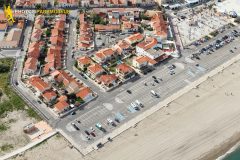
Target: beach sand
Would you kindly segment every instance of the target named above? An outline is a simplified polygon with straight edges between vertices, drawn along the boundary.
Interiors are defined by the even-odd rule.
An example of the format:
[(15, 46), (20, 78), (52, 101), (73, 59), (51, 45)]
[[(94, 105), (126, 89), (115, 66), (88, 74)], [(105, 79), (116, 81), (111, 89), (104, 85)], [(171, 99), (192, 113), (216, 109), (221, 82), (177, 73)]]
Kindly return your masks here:
[[(198, 159), (205, 160), (213, 160), (225, 152), (240, 140), (240, 68), (240, 62), (237, 62), (219, 74), (208, 80), (202, 84), (197, 88), (192, 90), (173, 102), (167, 107), (162, 109), (140, 122), (137, 126), (126, 131), (108, 143), (102, 148), (89, 154), (83, 158), (79, 153), (79, 157), (74, 149), (67, 149), (68, 152), (64, 151), (67, 147), (62, 147), (57, 150), (49, 150), (49, 147), (41, 147), (41, 150), (37, 147), (25, 154), (27, 159), (34, 159), (37, 155), (46, 160), (62, 160), (67, 157), (73, 157), (72, 155), (79, 160), (83, 159), (86, 160), (194, 160)], [(57, 138), (55, 144), (58, 145)], [(34, 152), (37, 148), (39, 152)], [(51, 154), (50, 159), (47, 154)], [(64, 156), (58, 156), (64, 153)]]

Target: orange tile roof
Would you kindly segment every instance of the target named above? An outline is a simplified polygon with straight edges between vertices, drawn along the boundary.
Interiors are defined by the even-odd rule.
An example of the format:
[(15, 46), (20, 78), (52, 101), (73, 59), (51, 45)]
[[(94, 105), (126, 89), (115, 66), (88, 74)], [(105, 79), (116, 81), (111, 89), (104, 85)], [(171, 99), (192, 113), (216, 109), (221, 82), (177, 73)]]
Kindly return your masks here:
[(118, 78), (115, 74), (111, 74), (109, 75), (102, 75), (99, 77), (99, 81), (106, 85), (107, 85), (113, 82), (114, 80), (115, 82)]
[(79, 61), (77, 62), (83, 65), (87, 65), (92, 63), (92, 61), (88, 56), (84, 56), (82, 57), (81, 57), (77, 59)]
[(58, 36), (52, 37), (51, 35), (50, 40), (51, 44), (56, 45), (62, 46), (62, 45), (64, 41), (63, 37)]
[(76, 96), (82, 98), (80, 99), (85, 99), (88, 95), (92, 93), (91, 89), (89, 87), (85, 87), (79, 91), (76, 95)]
[(123, 53), (121, 52), (125, 49), (128, 49), (132, 46), (124, 40), (120, 40), (114, 47), (115, 51), (116, 49), (118, 53)]
[(167, 37), (167, 23), (168, 22), (164, 21), (162, 13), (159, 12), (157, 13), (151, 18), (152, 24), (152, 26), (155, 32), (155, 34), (159, 36), (164, 38)]
[(110, 24), (106, 25), (96, 24), (95, 26), (95, 30), (98, 31), (108, 31), (121, 30), (121, 26), (119, 25), (114, 25), (116, 24), (112, 25)]
[(108, 57), (114, 55), (114, 52), (112, 48), (105, 48), (100, 50), (94, 55), (97, 57), (101, 59), (105, 59), (103, 58)]
[(32, 57), (38, 59), (40, 55), (40, 51), (39, 47), (35, 46), (37, 47), (33, 47), (28, 49), (28, 54), (27, 52), (28, 57)]
[(105, 70), (102, 68), (103, 67), (98, 64), (92, 64), (92, 65), (88, 67), (88, 70), (93, 73), (103, 72)]
[(124, 63), (120, 64), (115, 68), (118, 69), (120, 72), (125, 73), (129, 72), (129, 73), (134, 71), (131, 67)]
[(36, 88), (41, 92), (45, 91), (46, 89), (50, 88), (50, 85), (42, 80), (40, 77), (36, 76), (32, 77), (29, 78), (29, 83), (34, 87)]
[(79, 40), (82, 42), (83, 41), (91, 41), (91, 37), (84, 36), (80, 36)]
[(84, 13), (80, 13), (79, 15), (79, 19), (80, 23), (85, 21), (85, 14)]
[(54, 105), (54, 108), (59, 112), (65, 111), (63, 110), (65, 109), (70, 106), (69, 105), (66, 101), (60, 101)]
[(29, 45), (29, 49), (32, 48), (38, 47), (42, 47), (44, 45), (44, 41), (40, 41), (38, 42), (33, 42)]
[(43, 32), (41, 29), (37, 29), (35, 27), (31, 36), (33, 38), (40, 39), (41, 36)]
[(34, 24), (36, 24), (34, 25), (38, 24), (42, 26), (44, 23), (45, 17), (43, 15), (40, 15), (36, 16)]
[(66, 14), (59, 14), (59, 19), (60, 21), (64, 21), (65, 23), (66, 19)]
[(158, 43), (156, 38), (149, 38), (151, 39), (146, 39), (146, 40), (137, 44), (137, 47), (139, 47), (145, 50), (147, 50), (153, 47)]
[(64, 71), (62, 70), (58, 71), (60, 72), (56, 78), (56, 79), (59, 83), (63, 82), (64, 86), (66, 87), (72, 82), (76, 83), (81, 89), (81, 84), (76, 81), (73, 77), (69, 77), (71, 76)]
[(91, 44), (90, 44), (79, 42), (78, 44), (78, 48), (82, 48), (85, 49), (89, 47), (90, 47)]
[(140, 64), (147, 62), (152, 64), (153, 65), (157, 63), (156, 61), (146, 56), (138, 56), (140, 57), (136, 57), (135, 61), (136, 61)]
[(57, 96), (56, 92), (52, 91), (54, 90), (49, 90), (45, 92), (44, 91), (43, 97), (48, 101), (50, 101)]
[(60, 38), (63, 34), (62, 31), (58, 30), (57, 28), (53, 28), (51, 31), (51, 37), (60, 36)]
[(38, 60), (35, 58), (31, 58), (33, 57), (29, 58), (28, 58), (25, 63), (24, 66), (24, 70), (26, 71), (30, 69), (31, 70), (36, 71), (37, 70), (37, 66)]
[(143, 39), (144, 39), (143, 35), (139, 33), (135, 33), (137, 34), (134, 34), (126, 38), (131, 42), (139, 41)]
[(63, 31), (65, 27), (65, 22), (64, 21), (58, 20), (55, 25), (54, 28), (59, 29), (57, 30)]
[(66, 97), (68, 96), (62, 95), (58, 98), (58, 101), (67, 101), (68, 98)]

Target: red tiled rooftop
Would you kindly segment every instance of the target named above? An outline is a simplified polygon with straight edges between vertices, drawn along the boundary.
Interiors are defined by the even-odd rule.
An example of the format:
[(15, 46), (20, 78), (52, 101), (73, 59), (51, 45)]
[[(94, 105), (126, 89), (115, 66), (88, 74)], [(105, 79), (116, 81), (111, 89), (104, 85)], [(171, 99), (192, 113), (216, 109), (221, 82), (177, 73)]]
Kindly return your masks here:
[(88, 67), (88, 70), (93, 73), (102, 72), (105, 70), (102, 68), (103, 67), (98, 64), (92, 64), (92, 65)]
[(36, 88), (41, 92), (42, 92), (48, 88), (50, 88), (50, 85), (42, 80), (40, 77), (36, 76), (32, 77), (29, 78), (29, 83)]
[(91, 93), (92, 93), (91, 89), (89, 87), (85, 87), (79, 91), (76, 95), (76, 96), (81, 98), (82, 99), (86, 98), (86, 96), (87, 96)]
[(116, 67), (120, 72), (126, 73), (129, 72), (133, 72), (134, 71), (131, 67), (124, 63), (120, 64)]

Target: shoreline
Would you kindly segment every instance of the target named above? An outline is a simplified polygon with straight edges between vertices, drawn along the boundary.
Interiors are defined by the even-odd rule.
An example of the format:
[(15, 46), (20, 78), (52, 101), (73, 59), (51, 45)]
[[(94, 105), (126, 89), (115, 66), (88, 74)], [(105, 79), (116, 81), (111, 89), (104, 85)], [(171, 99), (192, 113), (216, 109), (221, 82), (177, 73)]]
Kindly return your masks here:
[(222, 142), (220, 145), (216, 146), (217, 147), (211, 150), (207, 153), (198, 159), (201, 160), (222, 160), (228, 155), (235, 151), (240, 145), (240, 131), (239, 133), (235, 133), (232, 137), (227, 140)]

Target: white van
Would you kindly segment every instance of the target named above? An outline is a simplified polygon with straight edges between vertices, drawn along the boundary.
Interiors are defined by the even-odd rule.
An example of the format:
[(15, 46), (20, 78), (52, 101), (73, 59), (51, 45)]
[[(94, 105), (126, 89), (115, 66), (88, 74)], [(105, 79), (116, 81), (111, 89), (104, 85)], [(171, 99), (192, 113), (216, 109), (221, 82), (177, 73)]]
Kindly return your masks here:
[(159, 95), (154, 91), (152, 89), (150, 93), (154, 96), (157, 97), (159, 97)]

